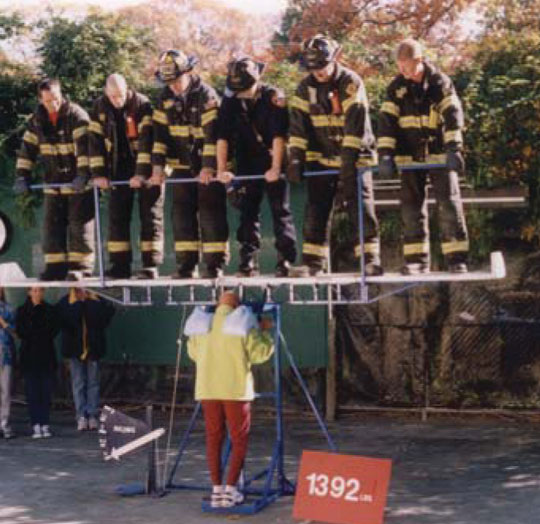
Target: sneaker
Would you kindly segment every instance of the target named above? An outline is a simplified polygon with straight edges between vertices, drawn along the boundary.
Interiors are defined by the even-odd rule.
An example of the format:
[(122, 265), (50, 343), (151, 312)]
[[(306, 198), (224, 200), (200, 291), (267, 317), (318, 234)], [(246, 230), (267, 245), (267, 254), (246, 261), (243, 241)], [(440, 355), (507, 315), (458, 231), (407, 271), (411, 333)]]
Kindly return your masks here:
[(308, 266), (308, 268), (309, 276), (314, 277), (318, 277), (324, 275), (324, 269), (318, 266)]
[(88, 429), (92, 431), (97, 430), (99, 425), (98, 420), (96, 417), (92, 416), (88, 418)]
[(159, 272), (157, 267), (147, 267), (140, 270), (135, 274), (135, 278), (139, 280), (153, 280), (158, 278), (159, 276)]
[(51, 433), (49, 425), (42, 425), (41, 428), (41, 436), (44, 438), (48, 438), (52, 437), (52, 433)]
[(221, 507), (232, 507), (236, 505), (242, 504), (244, 500), (244, 495), (234, 486), (226, 485), (222, 497)]
[(407, 263), (402, 267), (401, 271), (402, 275), (407, 276), (411, 276), (429, 273), (429, 266), (425, 263)]
[(461, 263), (457, 263), (449, 264), (448, 269), (450, 273), (462, 274), (468, 272), (468, 268), (466, 263), (460, 262)]
[(210, 500), (211, 507), (214, 508), (218, 508), (222, 507), (224, 492), (224, 487), (220, 485), (214, 485), (213, 488)]
[(77, 423), (77, 430), (80, 431), (84, 431), (88, 429), (88, 420), (85, 418), (87, 417), (79, 417)]
[(42, 438), (41, 426), (39, 424), (35, 424), (33, 427), (33, 431), (32, 438), (34, 439), (38, 439)]
[(14, 433), (13, 432), (9, 426), (4, 426), (2, 430), (3, 434), (3, 438), (7, 440), (8, 439), (10, 439), (14, 437)]

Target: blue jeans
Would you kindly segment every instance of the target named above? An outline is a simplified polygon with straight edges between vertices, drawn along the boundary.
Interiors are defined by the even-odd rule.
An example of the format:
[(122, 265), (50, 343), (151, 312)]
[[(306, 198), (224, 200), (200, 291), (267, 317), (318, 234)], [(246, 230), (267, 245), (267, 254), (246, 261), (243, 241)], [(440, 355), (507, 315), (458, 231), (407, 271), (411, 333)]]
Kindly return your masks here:
[(70, 363), (71, 377), (73, 396), (76, 412), (77, 419), (84, 417), (97, 417), (99, 410), (99, 368), (98, 361), (94, 360), (81, 361), (79, 358), (71, 358)]

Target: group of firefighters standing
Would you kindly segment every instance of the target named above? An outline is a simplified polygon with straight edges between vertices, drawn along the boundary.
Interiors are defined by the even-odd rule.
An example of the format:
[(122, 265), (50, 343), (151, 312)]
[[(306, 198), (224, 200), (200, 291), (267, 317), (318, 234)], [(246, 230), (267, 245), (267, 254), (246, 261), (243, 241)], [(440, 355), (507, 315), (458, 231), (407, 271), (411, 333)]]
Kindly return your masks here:
[[(38, 86), (39, 104), (26, 129), (18, 155), (15, 193), (30, 192), (32, 170), (40, 156), (45, 169), (43, 252), (46, 265), (42, 280), (60, 280), (90, 276), (94, 265), (94, 206), (91, 186), (110, 191), (108, 234), (109, 268), (106, 275), (111, 278), (131, 278), (132, 255), (130, 226), (135, 194), (139, 198), (140, 242), (143, 266), (137, 278), (156, 278), (163, 259), (164, 227), (164, 190), (167, 179), (173, 195), (172, 217), (177, 269), (172, 278), (195, 278), (200, 254), (204, 263), (203, 277), (220, 277), (228, 260), (227, 194), (239, 210), (240, 276), (258, 274), (258, 252), (261, 246), (260, 209), (265, 192), (270, 202), (277, 255), (276, 276), (320, 276), (328, 258), (329, 224), (336, 191), (341, 186), (358, 242), (354, 254), (359, 258), (363, 247), (366, 275), (381, 275), (379, 227), (375, 213), (371, 167), (377, 163), (382, 178), (396, 176), (399, 164), (443, 164), (444, 168), (406, 171), (401, 178), (404, 274), (415, 275), (430, 271), (430, 254), (426, 190), (428, 177), (437, 200), (442, 251), (450, 272), (467, 272), (468, 239), (457, 176), (464, 172), (462, 127), (463, 111), (451, 80), (425, 59), (419, 42), (409, 39), (399, 44), (396, 55), (400, 74), (390, 83), (380, 114), (377, 140), (372, 132), (367, 94), (360, 76), (338, 62), (340, 45), (320, 34), (303, 43), (301, 62), (306, 72), (288, 106), (282, 91), (261, 81), (264, 65), (244, 56), (229, 62), (224, 98), (192, 71), (198, 59), (172, 49), (161, 54), (156, 77), (165, 85), (154, 108), (146, 97), (130, 90), (121, 74), (109, 75), (103, 95), (94, 102), (90, 115), (62, 95), (59, 81), (45, 78)], [(307, 198), (303, 227), (302, 266), (293, 266), (297, 255), (297, 237), (289, 203), (288, 181), (299, 183), (307, 172), (337, 170), (338, 175), (306, 176)], [(362, 191), (364, 240), (360, 243), (358, 191)], [(362, 168), (362, 188), (358, 188), (358, 169)], [(261, 178), (241, 179), (251, 175), (265, 175)]]

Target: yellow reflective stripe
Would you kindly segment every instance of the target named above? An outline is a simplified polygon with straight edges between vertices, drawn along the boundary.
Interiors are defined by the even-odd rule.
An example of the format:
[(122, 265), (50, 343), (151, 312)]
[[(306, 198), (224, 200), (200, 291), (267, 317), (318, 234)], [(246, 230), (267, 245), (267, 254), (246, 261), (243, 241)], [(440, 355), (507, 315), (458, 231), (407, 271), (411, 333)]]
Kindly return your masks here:
[(156, 154), (161, 154), (165, 155), (167, 153), (167, 149), (166, 145), (160, 142), (154, 142), (152, 152)]
[(47, 264), (62, 263), (67, 261), (67, 257), (66, 253), (47, 253), (44, 255), (45, 263)]
[(203, 242), (202, 247), (203, 253), (221, 253), (223, 252), (228, 253), (229, 249), (229, 245), (228, 242)]
[(137, 158), (137, 163), (140, 164), (150, 164), (151, 162), (151, 155), (148, 153), (138, 153)]
[(163, 106), (165, 109), (169, 109), (170, 108), (174, 105), (174, 100), (170, 99), (168, 99), (163, 102)]
[(298, 96), (293, 96), (290, 103), (290, 107), (293, 109), (297, 109), (306, 113), (309, 113), (309, 102), (303, 99)]
[(90, 157), (90, 167), (94, 168), (97, 167), (104, 167), (105, 163), (104, 162), (104, 158), (101, 156), (92, 156), (94, 157)]
[(94, 256), (93, 253), (72, 252), (68, 252), (68, 261), (73, 262), (85, 262), (93, 260)]
[(440, 115), (438, 111), (432, 106), (430, 109), (430, 112), (427, 126), (431, 129), (435, 130), (438, 128), (440, 119)]
[(398, 119), (398, 123), (401, 128), (420, 128), (422, 127), (422, 123), (421, 118), (420, 116), (403, 116)]
[(204, 138), (204, 133), (202, 127), (190, 126), (190, 131), (191, 135), (195, 138), (201, 139)]
[(95, 133), (100, 135), (104, 135), (103, 127), (102, 126), (100, 122), (95, 121), (91, 121), (88, 127), (88, 130)]
[(33, 168), (34, 162), (30, 160), (24, 158), (18, 157), (17, 160), (16, 165), (16, 169), (23, 169), (30, 170)]
[(354, 96), (350, 97), (343, 101), (342, 105), (344, 113), (348, 113), (346, 112), (355, 104), (360, 104), (360, 102), (357, 95), (355, 94)]
[(190, 169), (191, 166), (182, 164), (180, 162), (178, 159), (168, 158), (167, 157), (166, 162), (169, 167), (173, 169)]
[(324, 157), (322, 157), (317, 161), (321, 164), (327, 167), (341, 167), (341, 158), (339, 157), (330, 158)]
[(107, 244), (107, 248), (110, 253), (114, 253), (125, 252), (131, 251), (131, 246), (129, 241), (108, 241)]
[(144, 127), (152, 125), (152, 119), (151, 117), (147, 115), (148, 116), (144, 116), (140, 122), (138, 127), (140, 131)]
[(176, 241), (174, 247), (174, 248), (176, 252), (187, 251), (197, 251), (198, 253), (200, 246), (200, 242), (196, 241)]
[(442, 251), (444, 255), (457, 252), (467, 252), (469, 249), (469, 243), (466, 239), (462, 241), (457, 241), (445, 242), (441, 243)]
[(447, 96), (438, 104), (438, 110), (441, 114), (442, 113), (447, 109), (452, 106), (456, 106), (459, 107), (460, 103), (459, 99), (456, 94), (452, 94)]
[(456, 142), (462, 142), (463, 140), (462, 131), (460, 130), (454, 130), (450, 131), (445, 131), (444, 134), (444, 142), (445, 144), (449, 142), (455, 141)]
[(171, 136), (176, 137), (189, 137), (190, 131), (189, 126), (184, 126), (172, 125), (170, 126), (169, 127), (169, 132)]
[(396, 104), (390, 101), (386, 101), (382, 104), (381, 109), (381, 111), (387, 113), (396, 117), (397, 118), (399, 118), (400, 114), (400, 107)]
[(163, 242), (161, 241), (141, 241), (140, 243), (140, 247), (141, 251), (147, 252), (150, 251), (160, 251), (163, 247)]
[(322, 158), (322, 154), (320, 152), (312, 151), (307, 151), (306, 156), (306, 160), (310, 162), (317, 161)]
[(38, 145), (39, 141), (38, 136), (34, 133), (28, 130), (24, 133), (23, 137), (23, 141), (25, 141), (34, 145)]
[(302, 253), (322, 257), (326, 257), (329, 253), (329, 247), (324, 245), (320, 245), (309, 243), (303, 243)]
[(73, 139), (76, 140), (77, 140), (86, 134), (87, 132), (88, 127), (86, 126), (82, 126), (78, 128), (76, 128), (73, 132)]
[(441, 154), (433, 155), (428, 155), (425, 160), (426, 161), (421, 162), (413, 161), (412, 156), (402, 155), (395, 156), (395, 160), (398, 166), (402, 164), (412, 165), (439, 164), (446, 164), (446, 154)]
[(342, 144), (343, 147), (348, 147), (357, 149), (361, 149), (362, 147), (362, 141), (360, 138), (350, 135), (345, 135)]
[(429, 254), (429, 242), (422, 242), (418, 243), (409, 243), (403, 245), (403, 254), (406, 256), (421, 254)]
[(344, 115), (310, 115), (310, 118), (314, 127), (343, 127), (345, 123), (345, 119)]
[(216, 154), (216, 145), (214, 144), (205, 144), (203, 148), (202, 156), (215, 156)]
[(214, 120), (217, 119), (218, 114), (217, 109), (216, 110), (215, 108), (208, 111), (202, 115), (201, 120), (201, 126), (205, 126)]
[(296, 136), (291, 136), (289, 140), (289, 146), (292, 147), (296, 147), (300, 149), (305, 150), (307, 149), (308, 142), (306, 139)]
[(80, 156), (82, 157), (77, 157), (77, 167), (86, 167), (90, 164), (89, 163), (88, 157), (84, 156)]
[(165, 125), (169, 124), (168, 123), (167, 116), (165, 112), (158, 110), (154, 110), (153, 115), (153, 120), (158, 123)]
[(396, 145), (396, 139), (392, 137), (388, 137), (382, 136), (377, 139), (377, 148), (384, 148), (395, 149)]
[(40, 153), (43, 155), (56, 155), (57, 152), (56, 147), (49, 144), (41, 144), (40, 147)]
[[(368, 242), (364, 244), (364, 253), (366, 254), (379, 255), (380, 253), (380, 244), (377, 242)], [(362, 252), (361, 249), (361, 245), (359, 244), (355, 246), (355, 257), (360, 257)]]
[(71, 143), (67, 144), (57, 144), (57, 148), (58, 152), (62, 155), (67, 155), (72, 154), (76, 151), (75, 150), (74, 144)]

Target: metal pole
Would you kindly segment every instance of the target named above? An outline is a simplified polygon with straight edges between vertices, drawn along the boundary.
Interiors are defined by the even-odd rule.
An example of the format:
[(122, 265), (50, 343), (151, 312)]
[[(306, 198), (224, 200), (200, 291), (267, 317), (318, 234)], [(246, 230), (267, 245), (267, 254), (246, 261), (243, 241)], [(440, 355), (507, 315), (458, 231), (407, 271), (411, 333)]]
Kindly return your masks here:
[(102, 286), (104, 285), (104, 270), (103, 251), (103, 247), (101, 227), (100, 209), (99, 200), (99, 189), (96, 185), (93, 188), (94, 197), (95, 217), (96, 236), (97, 244), (97, 250), (99, 273), (99, 279)]
[(273, 306), (275, 326), (274, 341), (275, 347), (274, 360), (275, 364), (274, 368), (275, 390), (276, 420), (276, 428), (277, 450), (278, 455), (277, 460), (277, 464), (279, 488), (277, 489), (282, 489), (285, 480), (284, 467), (284, 451), (283, 408), (282, 404), (283, 400), (282, 383), (281, 377), (282, 371), (280, 339), (281, 327), (281, 307), (278, 303)]
[[(156, 440), (154, 440), (149, 444), (148, 455), (148, 467), (146, 487), (146, 494), (151, 495), (155, 494), (157, 492), (156, 477), (156, 466), (155, 462), (156, 456), (155, 450), (156, 446)], [(150, 404), (146, 406), (146, 421), (149, 427), (149, 430), (152, 431), (153, 427), (153, 406)]]

